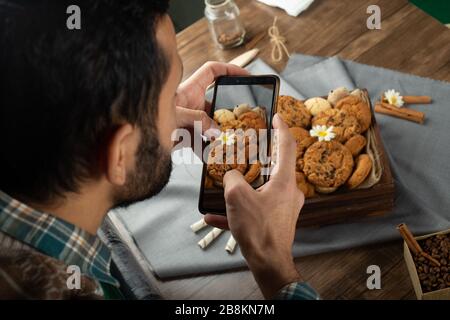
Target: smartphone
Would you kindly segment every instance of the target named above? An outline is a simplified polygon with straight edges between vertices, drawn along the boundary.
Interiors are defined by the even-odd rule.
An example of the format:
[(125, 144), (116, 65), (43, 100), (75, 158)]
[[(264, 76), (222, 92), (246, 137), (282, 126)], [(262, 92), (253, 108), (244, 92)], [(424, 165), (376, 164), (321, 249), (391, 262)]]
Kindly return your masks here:
[[(248, 183), (257, 188), (264, 184), (268, 179), (268, 162), (263, 160), (270, 159), (270, 148), (272, 121), (276, 108), (280, 79), (275, 75), (259, 75), (257, 76), (221, 76), (216, 79), (212, 100), (210, 115), (219, 125), (221, 129), (220, 137), (205, 144), (203, 152), (203, 166), (198, 209), (203, 214), (209, 213), (225, 215), (226, 210), (222, 180), (225, 172), (235, 168), (242, 173)], [(216, 159), (222, 159), (224, 163), (220, 162)], [(243, 141), (242, 145), (237, 141)], [(257, 153), (253, 152), (257, 148)]]

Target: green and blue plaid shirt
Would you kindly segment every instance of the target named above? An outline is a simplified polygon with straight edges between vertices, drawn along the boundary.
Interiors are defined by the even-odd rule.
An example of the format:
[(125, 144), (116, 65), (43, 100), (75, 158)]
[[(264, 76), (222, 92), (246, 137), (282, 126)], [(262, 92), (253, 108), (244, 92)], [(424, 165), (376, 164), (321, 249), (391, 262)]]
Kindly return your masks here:
[(304, 282), (294, 282), (282, 288), (277, 294), (274, 298), (274, 300), (318, 300), (321, 298), (318, 294), (308, 283)]
[(92, 235), (70, 223), (64, 221), (49, 214), (37, 211), (5, 194), (4, 192), (0, 191), (0, 231), (48, 256), (64, 262), (67, 265), (75, 265), (79, 267), (82, 273), (96, 281), (118, 287), (119, 283), (110, 273), (111, 254), (109, 248), (106, 247), (97, 236)]
[[(96, 281), (115, 287), (119, 286), (118, 282), (110, 273), (111, 254), (108, 248), (95, 236), (69, 223), (51, 215), (35, 210), (0, 191), (0, 231), (48, 256), (64, 262), (67, 265), (75, 265), (79, 267), (82, 273)], [(319, 295), (305, 282), (286, 284), (273, 299), (288, 300), (319, 300)]]

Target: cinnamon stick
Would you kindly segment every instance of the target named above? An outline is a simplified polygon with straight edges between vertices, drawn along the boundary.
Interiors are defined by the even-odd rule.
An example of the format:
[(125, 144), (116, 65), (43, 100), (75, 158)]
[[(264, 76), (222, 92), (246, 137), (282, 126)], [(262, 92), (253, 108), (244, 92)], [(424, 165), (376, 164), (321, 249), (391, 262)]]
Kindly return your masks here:
[(408, 104), (429, 104), (432, 102), (432, 98), (429, 96), (403, 96), (403, 101)]
[(404, 107), (400, 108), (397, 107), (388, 103), (383, 102), (382, 104), (384, 108), (391, 110), (400, 112), (423, 120), (425, 116), (426, 115), (422, 112)]
[(440, 262), (435, 259), (425, 252), (423, 250), (410, 231), (406, 224), (402, 223), (397, 226), (397, 229), (406, 243), (409, 249), (416, 255), (421, 255), (433, 263), (438, 266), (440, 266)]
[(410, 231), (406, 224), (402, 223), (397, 226), (397, 229), (406, 243), (410, 250), (415, 254), (419, 254), (423, 251), (422, 249)]
[(418, 123), (422, 124), (423, 123), (425, 118), (425, 114), (422, 112), (406, 108), (398, 108), (394, 106), (390, 105), (386, 103), (377, 103), (374, 108), (375, 112), (384, 114), (400, 118)]

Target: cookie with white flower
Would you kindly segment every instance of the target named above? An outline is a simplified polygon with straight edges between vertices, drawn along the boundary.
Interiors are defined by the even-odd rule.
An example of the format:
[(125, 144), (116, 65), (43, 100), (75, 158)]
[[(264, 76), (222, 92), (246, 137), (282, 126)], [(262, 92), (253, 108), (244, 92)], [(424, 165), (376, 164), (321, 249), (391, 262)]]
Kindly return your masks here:
[(318, 141), (308, 148), (304, 156), (304, 166), (303, 170), (308, 180), (316, 186), (322, 188), (336, 188), (344, 184), (352, 174), (354, 163), (353, 157), (350, 151), (343, 145), (336, 141), (332, 140), (330, 141)]
[(234, 133), (228, 131), (223, 133), (211, 144), (211, 148), (208, 155), (207, 166), (207, 173), (213, 180), (215, 185), (219, 186), (223, 186), (223, 178), (227, 171), (235, 169), (243, 174), (246, 172), (248, 165), (247, 155), (245, 149), (245, 143), (239, 140), (239, 136)]
[(342, 143), (344, 143), (349, 139), (355, 135), (362, 133), (362, 129), (361, 125), (356, 116), (345, 111), (333, 108), (323, 111), (313, 118), (312, 123), (313, 127), (320, 127), (324, 126), (328, 128), (333, 127), (332, 131), (335, 136), (334, 139)]

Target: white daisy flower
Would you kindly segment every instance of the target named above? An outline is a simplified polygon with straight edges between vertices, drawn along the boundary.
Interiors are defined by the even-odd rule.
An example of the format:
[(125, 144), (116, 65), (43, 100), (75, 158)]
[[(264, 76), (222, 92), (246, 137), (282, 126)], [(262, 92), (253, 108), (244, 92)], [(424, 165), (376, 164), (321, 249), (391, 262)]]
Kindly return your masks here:
[(400, 93), (395, 91), (395, 90), (392, 89), (387, 91), (384, 94), (386, 101), (390, 104), (397, 107), (402, 107), (404, 104), (403, 98), (400, 94)]
[(234, 133), (226, 132), (222, 132), (218, 138), (217, 138), (220, 142), (221, 140), (222, 145), (233, 145), (235, 142), (235, 135)]
[(335, 138), (335, 134), (333, 131), (334, 127), (332, 126), (328, 127), (324, 126), (318, 125), (317, 126), (313, 126), (311, 130), (310, 131), (310, 135), (313, 137), (318, 137), (319, 142), (320, 141), (330, 141)]

